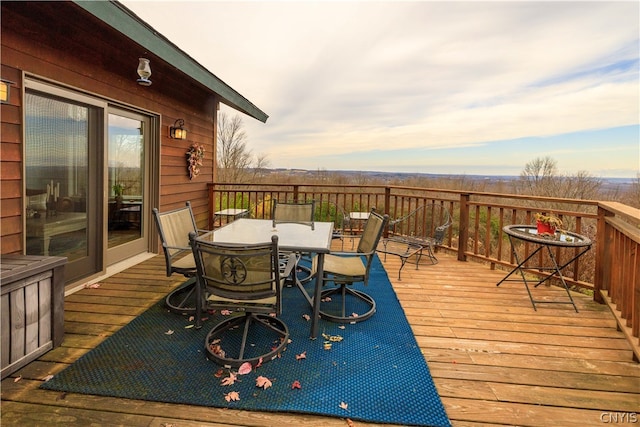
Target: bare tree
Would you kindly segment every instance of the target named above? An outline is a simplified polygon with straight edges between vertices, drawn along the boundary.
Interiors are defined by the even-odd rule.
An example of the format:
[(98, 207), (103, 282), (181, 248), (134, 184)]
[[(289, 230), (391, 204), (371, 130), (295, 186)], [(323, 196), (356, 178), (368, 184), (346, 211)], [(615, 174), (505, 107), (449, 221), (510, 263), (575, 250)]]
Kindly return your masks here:
[(238, 114), (230, 118), (226, 113), (221, 112), (218, 117), (217, 165), (218, 169), (218, 180), (222, 182), (238, 183), (249, 180), (255, 177), (259, 170), (268, 167), (269, 163), (267, 156), (264, 154), (254, 155), (252, 151), (247, 147), (247, 135), (243, 128), (243, 119)]
[(628, 189), (625, 193), (622, 198), (622, 202), (636, 208), (640, 208), (640, 173), (638, 173), (635, 180), (631, 184)]
[(562, 185), (562, 197), (586, 200), (598, 199), (602, 185), (602, 180), (595, 177), (586, 171), (579, 171), (574, 175), (564, 177)]
[(520, 175), (519, 185), (521, 193), (539, 196), (545, 196), (588, 200), (598, 198), (603, 181), (595, 177), (587, 171), (580, 171), (573, 175), (568, 175), (560, 174), (555, 160), (548, 156), (543, 158), (537, 158), (526, 164), (524, 169)]
[(548, 156), (543, 158), (539, 157), (527, 163), (521, 173), (519, 181), (522, 193), (533, 195), (537, 195), (558, 196), (558, 190), (560, 182), (556, 160)]

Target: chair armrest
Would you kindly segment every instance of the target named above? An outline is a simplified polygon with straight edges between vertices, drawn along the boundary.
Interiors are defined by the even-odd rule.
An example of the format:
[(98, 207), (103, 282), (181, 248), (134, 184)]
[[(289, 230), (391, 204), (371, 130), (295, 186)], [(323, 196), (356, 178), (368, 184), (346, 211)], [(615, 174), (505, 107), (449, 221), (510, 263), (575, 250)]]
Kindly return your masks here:
[(171, 246), (163, 243), (163, 247), (167, 248), (168, 249), (186, 250), (191, 250), (191, 247), (187, 246), (186, 247), (180, 246)]
[(288, 277), (297, 264), (297, 254), (295, 253), (290, 253), (288, 256), (287, 263), (285, 266), (284, 270), (282, 270), (280, 275), (282, 279), (283, 278)]
[(356, 252), (337, 252), (333, 251), (329, 254), (332, 255), (346, 257), (350, 257), (363, 256), (367, 255), (370, 253)]

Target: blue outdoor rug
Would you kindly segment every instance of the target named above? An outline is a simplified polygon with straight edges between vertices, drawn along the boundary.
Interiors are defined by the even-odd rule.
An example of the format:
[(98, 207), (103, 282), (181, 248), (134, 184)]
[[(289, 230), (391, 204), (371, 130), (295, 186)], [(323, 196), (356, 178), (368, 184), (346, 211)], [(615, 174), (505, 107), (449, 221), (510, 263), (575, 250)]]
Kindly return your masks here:
[[(297, 288), (284, 288), (283, 319), (288, 325), (292, 341), (279, 358), (265, 363), (248, 374), (239, 376), (234, 385), (222, 386), (221, 381), (230, 373), (205, 357), (204, 342), (206, 334), (220, 317), (212, 314), (199, 331), (192, 327), (188, 317), (172, 314), (159, 302), (105, 341), (47, 382), (42, 384), (41, 388), (60, 391), (164, 402), (260, 411), (306, 413), (379, 423), (427, 426), (449, 426), (450, 422), (441, 402), (427, 366), (385, 271), (376, 256), (368, 287), (355, 286), (371, 295), (377, 303), (377, 313), (368, 320), (355, 324), (340, 325), (320, 319), (319, 338), (309, 340), (310, 324), (303, 315), (311, 315), (311, 309)], [(332, 341), (330, 350), (325, 349), (323, 334), (342, 337), (342, 341)], [(273, 384), (268, 388), (258, 388), (255, 380), (260, 376), (268, 378)], [(238, 392), (239, 400), (228, 401), (224, 398), (231, 392)], [(307, 285), (310, 292), (313, 287), (311, 283)]]

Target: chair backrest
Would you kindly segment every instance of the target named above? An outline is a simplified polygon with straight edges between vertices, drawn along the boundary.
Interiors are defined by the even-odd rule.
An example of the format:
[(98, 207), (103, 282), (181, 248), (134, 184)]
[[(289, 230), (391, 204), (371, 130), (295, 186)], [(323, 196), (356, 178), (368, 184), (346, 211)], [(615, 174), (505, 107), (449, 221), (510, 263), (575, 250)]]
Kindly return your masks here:
[(281, 287), (278, 259), (278, 237), (274, 235), (271, 242), (245, 245), (210, 242), (197, 239), (195, 233), (190, 233), (190, 242), (197, 269), (197, 277), (201, 286), (210, 294), (216, 295), (217, 307), (224, 306), (235, 309), (240, 309), (251, 312), (281, 312)]
[(357, 252), (362, 253), (366, 259), (365, 266), (364, 284), (367, 286), (373, 258), (376, 252), (376, 249), (383, 232), (389, 221), (389, 216), (385, 214), (384, 216), (379, 214), (372, 209), (369, 216), (364, 225), (362, 235), (357, 248)]
[[(184, 268), (176, 268), (173, 264), (174, 259), (191, 252), (191, 248), (189, 244), (189, 233), (197, 233), (197, 227), (191, 207), (190, 202), (186, 202), (186, 207), (160, 213), (157, 208), (153, 208), (153, 213), (164, 252), (167, 272), (168, 277), (174, 272), (185, 273)], [(191, 269), (195, 273), (195, 265)]]
[(372, 210), (364, 225), (362, 235), (358, 244), (357, 251), (364, 254), (374, 254), (385, 227), (389, 221), (388, 215), (381, 215)]
[(273, 200), (272, 211), (272, 219), (274, 228), (279, 223), (296, 223), (309, 225), (313, 229), (314, 227), (315, 201), (296, 203), (290, 203), (278, 202), (277, 200)]

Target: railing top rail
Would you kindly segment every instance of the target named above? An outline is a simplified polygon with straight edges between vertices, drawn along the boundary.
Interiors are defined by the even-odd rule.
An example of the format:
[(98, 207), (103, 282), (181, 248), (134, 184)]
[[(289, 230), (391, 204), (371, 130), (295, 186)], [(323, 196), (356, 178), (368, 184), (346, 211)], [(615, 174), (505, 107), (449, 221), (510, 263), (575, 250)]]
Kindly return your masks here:
[(599, 202), (598, 205), (601, 208), (613, 213), (617, 216), (621, 216), (627, 221), (640, 227), (640, 210), (624, 204), (617, 202)]
[(286, 187), (290, 188), (299, 187), (325, 188), (329, 187), (334, 188), (378, 188), (383, 189), (387, 186), (377, 185), (355, 184), (337, 184), (301, 183), (229, 183), (212, 182), (207, 184), (209, 186), (223, 186), (242, 187), (240, 186), (253, 187), (257, 186), (264, 187)]
[(346, 188), (371, 189), (385, 190), (386, 189), (400, 191), (410, 191), (446, 194), (466, 195), (474, 197), (487, 198), (499, 198), (519, 200), (547, 202), (574, 204), (593, 206), (597, 206), (604, 203), (596, 200), (588, 200), (529, 195), (523, 194), (513, 194), (486, 192), (432, 188), (390, 185), (373, 185), (331, 184), (304, 184), (300, 183), (296, 184), (292, 183), (287, 184), (277, 183), (272, 184), (256, 183), (208, 183), (208, 186), (255, 187), (296, 188), (331, 188), (342, 189)]

